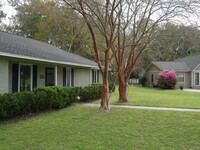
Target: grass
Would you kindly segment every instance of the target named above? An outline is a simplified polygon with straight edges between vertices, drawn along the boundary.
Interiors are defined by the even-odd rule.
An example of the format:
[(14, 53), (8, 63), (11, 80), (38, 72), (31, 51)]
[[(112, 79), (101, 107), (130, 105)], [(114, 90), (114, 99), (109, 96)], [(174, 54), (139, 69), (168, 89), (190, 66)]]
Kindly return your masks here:
[(0, 124), (0, 149), (7, 150), (24, 150), (22, 149), (35, 150), (39, 149), (42, 150), (98, 150), (112, 150), (153, 149), (180, 149), (184, 150), (191, 149), (199, 149), (200, 145), (199, 141), (200, 141), (200, 113), (185, 112), (165, 111), (139, 110), (118, 108), (114, 108), (108, 112), (104, 112), (98, 111), (97, 107), (77, 106), (72, 106), (62, 110), (54, 112), (50, 112), (28, 119), (13, 123), (6, 123)]
[[(200, 108), (200, 93), (194, 92), (190, 92), (178, 90), (163, 90), (156, 88), (146, 88), (138, 86), (129, 86), (128, 89), (127, 93), (128, 97), (128, 102), (123, 104), (126, 105), (145, 106), (152, 106), (169, 107), (188, 108)], [(112, 93), (111, 95), (110, 104), (120, 104), (121, 106), (121, 103), (118, 103), (118, 89), (116, 89), (115, 93)], [(95, 101), (95, 103), (99, 103), (99, 101)]]

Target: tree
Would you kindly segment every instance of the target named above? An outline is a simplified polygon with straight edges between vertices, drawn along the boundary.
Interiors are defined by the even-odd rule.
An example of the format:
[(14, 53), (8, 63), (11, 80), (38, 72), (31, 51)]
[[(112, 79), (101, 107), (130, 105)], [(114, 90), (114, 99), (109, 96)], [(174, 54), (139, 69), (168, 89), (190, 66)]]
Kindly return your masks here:
[[(83, 22), (78, 16), (69, 9), (63, 9), (63, 7), (53, 1), (34, 0), (30, 1), (28, 1), (16, 6), (17, 13), (12, 20), (13, 20), (13, 24), (10, 28), (10, 31), (23, 36), (47, 42), (69, 52), (72, 52), (81, 55), (90, 59), (94, 59), (93, 55), (88, 45), (90, 45), (91, 42), (88, 37), (88, 31), (86, 27), (82, 22)], [(17, 2), (17, 0), (13, 0), (12, 4)]]
[(6, 17), (6, 14), (3, 12), (2, 7), (2, 3), (0, 1), (0, 29), (4, 29), (5, 27), (5, 25), (2, 21), (2, 19)]
[[(93, 42), (93, 47), (95, 54), (97, 63), (99, 67), (103, 77), (103, 84), (101, 104), (101, 108), (107, 108), (108, 99), (107, 94), (107, 79), (108, 69), (110, 65), (111, 59), (114, 58), (117, 66), (118, 71), (119, 89), (119, 102), (127, 102), (127, 97), (126, 92), (127, 90), (128, 80), (131, 74), (142, 54), (147, 49), (149, 45), (153, 40), (157, 32), (158, 27), (163, 23), (167, 22), (176, 17), (186, 17), (189, 15), (183, 15), (192, 12), (193, 14), (195, 10), (199, 5), (197, 1), (187, 0), (189, 1), (171, 0), (106, 0), (102, 1), (96, 0), (73, 0), (75, 1), (62, 0), (66, 3), (76, 12), (82, 15), (90, 31)], [(100, 49), (97, 44), (96, 34), (93, 29), (97, 29), (102, 37), (104, 38), (104, 45), (102, 46), (104, 50), (104, 62), (103, 66), (99, 56), (99, 51)]]
[(200, 52), (199, 50), (200, 46), (200, 31), (198, 28), (191, 26), (176, 25), (174, 24), (169, 23), (164, 25), (159, 29), (159, 31), (158, 35), (152, 43), (150, 49), (154, 49), (153, 55), (156, 60), (166, 61), (167, 60), (173, 60), (175, 59), (184, 57), (188, 55), (194, 54)]

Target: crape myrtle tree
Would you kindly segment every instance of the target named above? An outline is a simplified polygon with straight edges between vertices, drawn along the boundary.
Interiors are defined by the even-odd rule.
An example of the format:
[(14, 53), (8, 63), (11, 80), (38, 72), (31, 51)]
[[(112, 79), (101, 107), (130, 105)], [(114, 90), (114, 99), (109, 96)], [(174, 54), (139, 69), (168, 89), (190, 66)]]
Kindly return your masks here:
[[(198, 8), (198, 1), (188, 0), (62, 0), (71, 8), (76, 12), (80, 14), (84, 19), (86, 23), (91, 34), (91, 37), (93, 41), (93, 47), (95, 54), (97, 63), (100, 69), (103, 79), (103, 84), (101, 102), (101, 109), (108, 109), (108, 71), (111, 64), (112, 58), (116, 64), (118, 73), (119, 89), (119, 102), (127, 102), (127, 96), (126, 92), (129, 78), (143, 52), (148, 49), (149, 44), (152, 42), (157, 32), (157, 28), (163, 23), (173, 20), (179, 19), (181, 21), (180, 17), (184, 18), (189, 16), (185, 14), (196, 12), (194, 8)], [(104, 60), (100, 60), (99, 52), (103, 49), (104, 53)], [(104, 43), (98, 43), (98, 37), (100, 36), (104, 39)]]

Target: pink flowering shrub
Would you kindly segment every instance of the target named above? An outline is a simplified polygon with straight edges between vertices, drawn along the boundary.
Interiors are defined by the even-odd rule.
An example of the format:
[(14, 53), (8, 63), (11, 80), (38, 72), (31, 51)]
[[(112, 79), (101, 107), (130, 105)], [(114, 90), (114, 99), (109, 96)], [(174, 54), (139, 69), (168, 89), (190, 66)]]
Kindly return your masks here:
[(159, 87), (163, 89), (173, 89), (175, 86), (177, 82), (177, 80), (176, 75), (174, 70), (164, 70), (160, 72), (158, 76), (158, 82), (157, 82)]

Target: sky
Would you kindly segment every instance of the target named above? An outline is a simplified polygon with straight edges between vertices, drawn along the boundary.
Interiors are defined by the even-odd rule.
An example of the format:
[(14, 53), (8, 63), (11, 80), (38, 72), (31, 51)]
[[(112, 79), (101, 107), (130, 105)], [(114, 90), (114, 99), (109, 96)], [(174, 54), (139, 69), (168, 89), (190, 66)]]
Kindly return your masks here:
[(7, 0), (0, 0), (2, 5), (3, 5), (2, 9), (5, 14), (7, 14), (6, 19), (3, 20), (4, 23), (8, 25), (9, 23), (9, 19), (7, 18), (11, 17), (11, 16), (16, 14), (16, 13), (15, 9), (8, 4)]
[[(4, 23), (8, 25), (9, 25), (9, 17), (11, 17), (11, 16), (16, 14), (16, 10), (11, 6), (9, 4), (7, 1), (8, 0), (0, 0), (0, 1), (3, 6), (2, 8), (4, 13), (7, 14), (6, 19), (3, 20)], [(179, 22), (177, 21), (184, 22), (184, 25), (189, 25), (194, 24), (198, 26), (199, 28), (200, 26), (200, 22), (199, 18), (200, 16), (195, 16), (191, 15), (193, 16), (190, 15), (189, 20), (185, 20), (182, 18), (174, 18), (174, 22)]]

